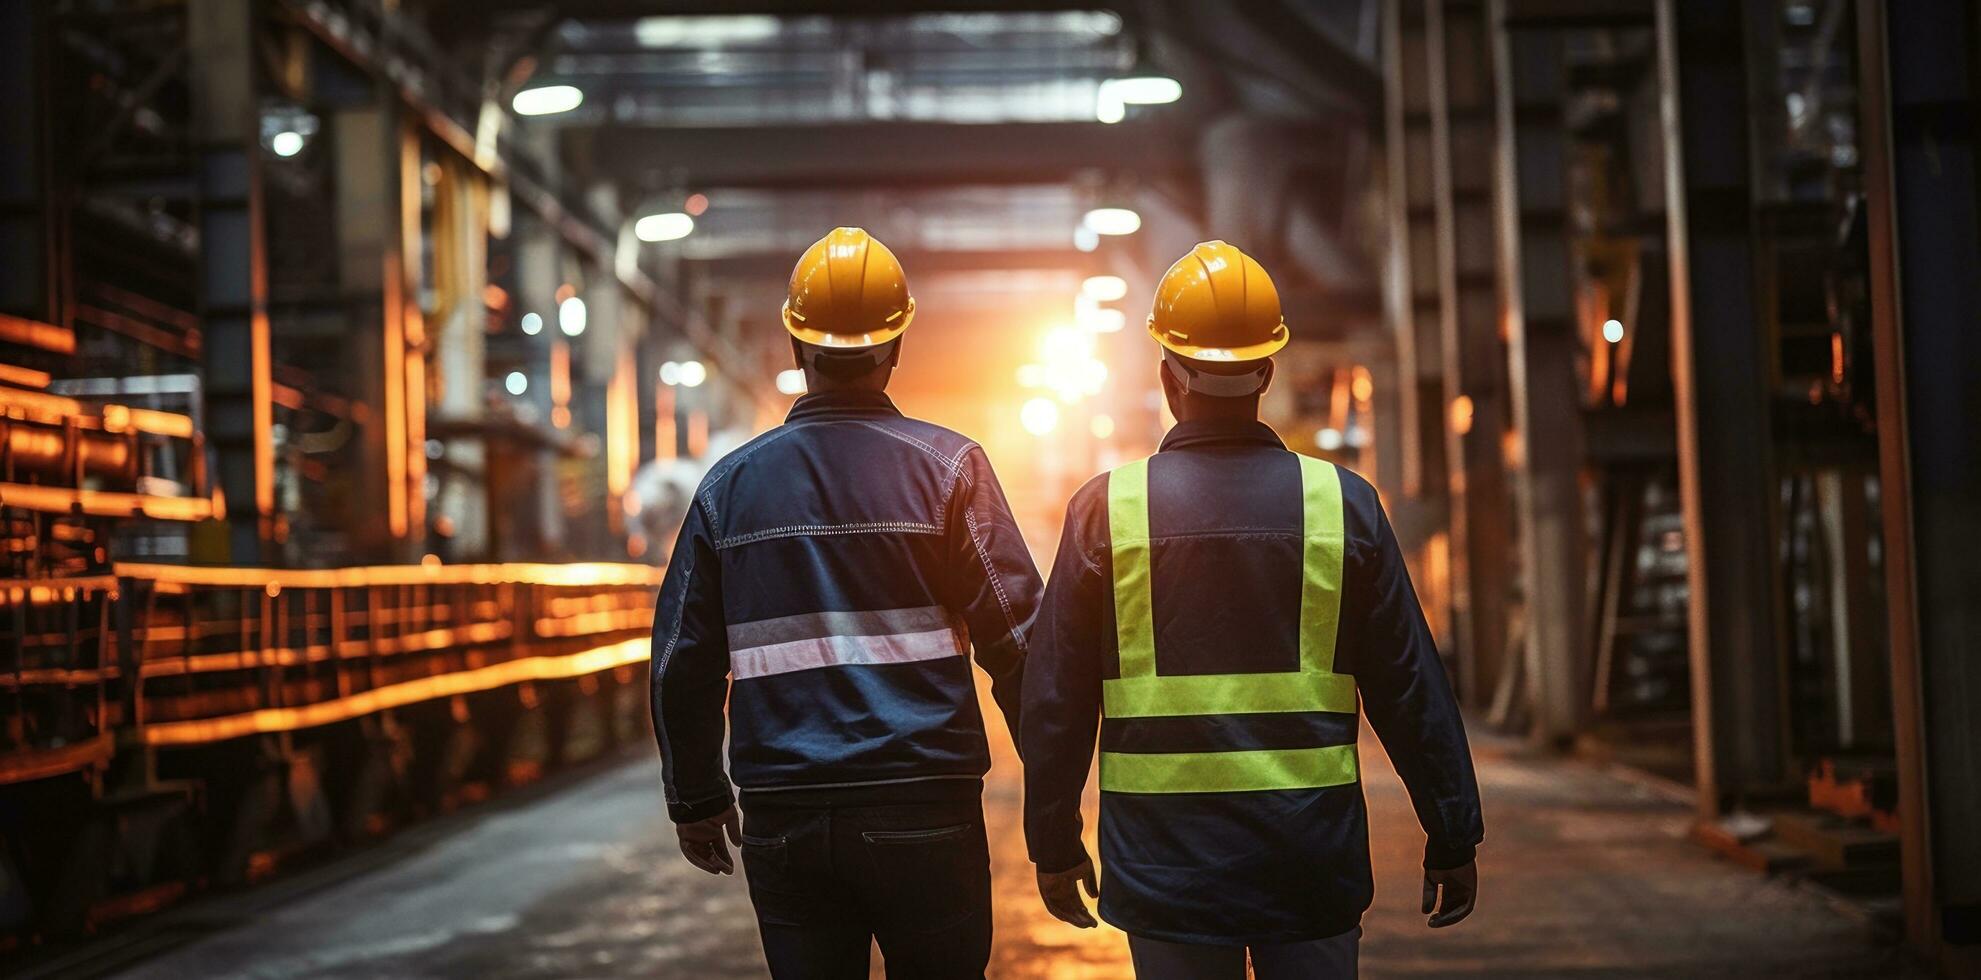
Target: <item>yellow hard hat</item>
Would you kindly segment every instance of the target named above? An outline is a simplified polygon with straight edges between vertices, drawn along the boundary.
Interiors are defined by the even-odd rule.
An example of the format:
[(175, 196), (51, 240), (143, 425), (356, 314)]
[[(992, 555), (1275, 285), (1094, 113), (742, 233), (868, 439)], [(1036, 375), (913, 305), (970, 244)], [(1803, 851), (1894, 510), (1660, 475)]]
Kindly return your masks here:
[(1150, 333), (1164, 348), (1180, 356), (1199, 361), (1233, 362), (1263, 359), (1281, 350), (1289, 340), (1276, 288), (1260, 264), (1231, 244), (1218, 240), (1198, 244), (1168, 269), (1158, 286), (1148, 325)]
[(807, 249), (794, 268), (782, 314), (784, 325), (791, 335), (808, 344), (834, 349), (860, 349), (883, 344), (899, 336), (910, 323), (916, 310), (902, 267), (890, 249), (859, 227), (838, 227)]

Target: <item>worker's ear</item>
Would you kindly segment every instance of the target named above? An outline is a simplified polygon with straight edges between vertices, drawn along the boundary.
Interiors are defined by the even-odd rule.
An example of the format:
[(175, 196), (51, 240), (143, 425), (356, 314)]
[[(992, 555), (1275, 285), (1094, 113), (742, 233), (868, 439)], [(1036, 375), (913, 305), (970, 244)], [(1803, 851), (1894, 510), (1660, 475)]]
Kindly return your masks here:
[(1163, 393), (1173, 415), (1180, 417), (1182, 413), (1178, 411), (1179, 403), (1185, 392), (1182, 387), (1166, 364), (1159, 358), (1156, 362), (1156, 368)]

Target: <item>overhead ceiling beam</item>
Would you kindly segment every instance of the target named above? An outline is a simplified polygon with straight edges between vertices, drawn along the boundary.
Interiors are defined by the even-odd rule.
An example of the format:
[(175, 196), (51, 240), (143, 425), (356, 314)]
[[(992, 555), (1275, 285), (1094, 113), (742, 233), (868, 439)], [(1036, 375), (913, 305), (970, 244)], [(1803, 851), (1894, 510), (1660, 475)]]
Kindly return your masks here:
[[(568, 0), (553, 4), (543, 0), (443, 0), (441, 14), (485, 17), (490, 14), (555, 8), (563, 19), (624, 20), (659, 15), (773, 14), (778, 15), (848, 15), (847, 3), (830, 0), (673, 0), (663, 5), (647, 0)], [(863, 0), (857, 9), (860, 15), (894, 15), (924, 13), (1088, 10), (1121, 10), (1125, 5), (1118, 2), (1079, 2), (1075, 0)]]
[[(1074, 274), (1091, 275), (1102, 271), (1102, 263), (1097, 253), (1085, 253), (1069, 247), (1064, 249), (960, 250), (926, 250), (896, 249), (897, 255), (912, 281), (941, 274), (998, 271), (1064, 270)], [(703, 260), (691, 260), (696, 267), (717, 278), (777, 281), (788, 275), (797, 256), (795, 252), (748, 253)]]
[(1088, 171), (1131, 172), (1151, 180), (1189, 171), (1194, 165), (1194, 142), (1158, 125), (1077, 123), (951, 124), (908, 121), (755, 128), (649, 128), (615, 127), (567, 132), (567, 139), (589, 143), (593, 165), (633, 187), (685, 186), (784, 189), (862, 186), (882, 188), (1064, 182)]

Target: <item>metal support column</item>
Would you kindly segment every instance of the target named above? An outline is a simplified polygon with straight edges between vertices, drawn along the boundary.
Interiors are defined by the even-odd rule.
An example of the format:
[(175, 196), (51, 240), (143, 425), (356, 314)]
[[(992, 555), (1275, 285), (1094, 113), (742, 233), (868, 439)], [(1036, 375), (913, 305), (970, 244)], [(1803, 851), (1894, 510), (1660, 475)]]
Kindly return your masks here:
[(1695, 766), (1701, 817), (1712, 818), (1744, 798), (1783, 790), (1790, 778), (1776, 550), (1769, 373), (1756, 282), (1743, 7), (1714, 0), (1661, 0), (1657, 9), (1666, 164), (1672, 351), (1681, 492), (1688, 556), (1688, 608)]
[(0, 311), (44, 322), (61, 322), (55, 306), (55, 264), (57, 260), (47, 209), (55, 198), (48, 185), (48, 135), (44, 75), (51, 46), (43, 38), (47, 3), (21, 1), (0, 6), (0, 90), (16, 96), (0, 102), (0, 254), (8, 257), (0, 271)]
[(1505, 353), (1500, 337), (1496, 292), (1492, 187), (1493, 83), (1485, 6), (1478, 0), (1429, 0), (1427, 7), (1428, 68), (1437, 233), (1445, 452), (1448, 472), (1454, 636), (1459, 640), (1460, 692), (1469, 704), (1484, 707), (1505, 669), (1508, 584), (1512, 580), (1510, 516), (1501, 446)]
[(1514, 469), (1526, 619), (1525, 671), (1536, 737), (1562, 742), (1579, 731), (1589, 712), (1589, 645), (1584, 623), (1589, 575), (1581, 476), (1583, 458), (1582, 403), (1576, 368), (1579, 340), (1565, 207), (1569, 151), (1563, 116), (1565, 40), (1559, 30), (1509, 24), (1504, 0), (1491, 6), (1496, 87), (1498, 231), (1502, 319), (1508, 331), (1508, 372), (1517, 445)]
[(1973, 556), (1981, 551), (1981, 515), (1973, 506), (1981, 481), (1981, 454), (1975, 451), (1973, 419), (1981, 416), (1981, 390), (1972, 377), (1981, 356), (1981, 281), (1981, 201), (1977, 201), (1975, 31), (1979, 26), (1972, 4), (1943, 0), (1891, 5), (1864, 0), (1857, 5), (1861, 56), (1863, 140), (1870, 236), (1879, 441), (1906, 923), (1909, 939), (1939, 953), (1945, 974), (1958, 977), (1981, 970), (1981, 840), (1973, 832), (1974, 814), (1981, 809), (1981, 668), (1973, 654), (1973, 638), (1981, 628), (1981, 582), (1973, 573)]
[(1444, 490), (1441, 348), (1439, 333), (1438, 249), (1424, 0), (1387, 0), (1384, 7), (1386, 174), (1390, 235), (1384, 299), (1396, 344), (1401, 465), (1384, 468), (1382, 485), (1412, 498), (1440, 494)]
[(370, 104), (337, 111), (332, 121), (337, 171), (337, 217), (341, 283), (353, 332), (352, 380), (369, 416), (364, 423), (354, 516), (364, 550), (377, 561), (410, 561), (418, 558), (413, 542), (423, 541), (424, 407), (424, 361), (419, 350), (425, 332), (405, 253), (418, 245), (418, 149), (391, 96), (381, 91)]
[(213, 0), (188, 6), (192, 111), (199, 147), (200, 314), (202, 318), (206, 438), (218, 460), (218, 483), (226, 497), (229, 553), (223, 558), (238, 565), (266, 560), (275, 514), (272, 433), (273, 416), (264, 219), (259, 160), (259, 110), (254, 38), (257, 5), (247, 0)]

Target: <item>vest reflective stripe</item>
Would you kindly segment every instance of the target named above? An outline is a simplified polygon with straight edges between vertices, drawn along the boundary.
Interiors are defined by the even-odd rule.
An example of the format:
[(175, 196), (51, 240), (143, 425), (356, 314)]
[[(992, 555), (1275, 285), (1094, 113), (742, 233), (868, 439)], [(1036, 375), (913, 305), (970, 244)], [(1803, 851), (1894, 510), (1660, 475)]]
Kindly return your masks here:
[(1114, 564), (1113, 592), (1121, 677), (1154, 676), (1154, 637), (1147, 501), (1147, 459), (1128, 463), (1109, 474), (1109, 524)]
[[(1120, 677), (1103, 681), (1103, 714), (1110, 719), (1285, 712), (1357, 712), (1354, 677), (1333, 672), (1345, 543), (1339, 475), (1332, 464), (1299, 455), (1303, 500), (1302, 585), (1298, 632), (1300, 666), (1295, 671), (1165, 676), (1156, 674), (1146, 459), (1125, 465), (1109, 474), (1108, 506)], [(1101, 789), (1115, 792), (1168, 793), (1310, 788), (1352, 783), (1359, 777), (1354, 744), (1311, 748), (1188, 753), (1101, 753)]]
[(1102, 757), (1102, 788), (1111, 792), (1164, 793), (1234, 792), (1313, 788), (1350, 784), (1359, 778), (1355, 744), (1298, 749), (1184, 753), (1104, 753)]

